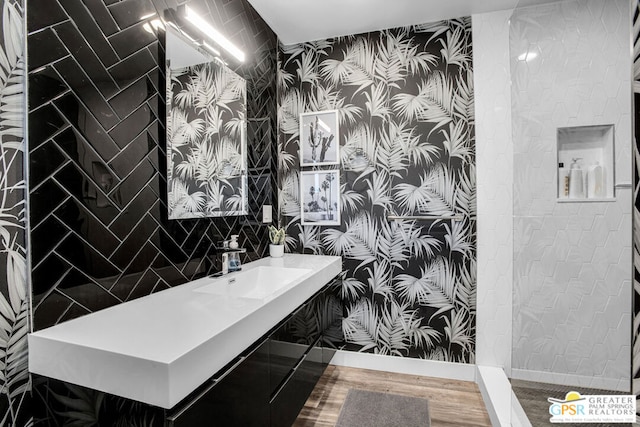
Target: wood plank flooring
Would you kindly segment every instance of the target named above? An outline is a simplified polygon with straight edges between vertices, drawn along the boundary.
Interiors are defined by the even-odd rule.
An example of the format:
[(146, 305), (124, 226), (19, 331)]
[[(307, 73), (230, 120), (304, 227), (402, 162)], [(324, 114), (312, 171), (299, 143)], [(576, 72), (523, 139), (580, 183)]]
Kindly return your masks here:
[(349, 389), (354, 388), (424, 398), (428, 399), (432, 427), (467, 426), (492, 426), (477, 385), (472, 382), (393, 373), (329, 365), (294, 423), (293, 427), (317, 427), (334, 426)]

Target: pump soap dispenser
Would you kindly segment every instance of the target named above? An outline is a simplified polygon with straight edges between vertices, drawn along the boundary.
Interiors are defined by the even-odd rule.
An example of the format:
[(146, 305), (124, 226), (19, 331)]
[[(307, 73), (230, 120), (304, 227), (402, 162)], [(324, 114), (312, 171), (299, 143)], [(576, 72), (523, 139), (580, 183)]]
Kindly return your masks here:
[(583, 182), (583, 172), (578, 162), (582, 158), (573, 158), (570, 169), (569, 186), (569, 199), (579, 199), (585, 197)]

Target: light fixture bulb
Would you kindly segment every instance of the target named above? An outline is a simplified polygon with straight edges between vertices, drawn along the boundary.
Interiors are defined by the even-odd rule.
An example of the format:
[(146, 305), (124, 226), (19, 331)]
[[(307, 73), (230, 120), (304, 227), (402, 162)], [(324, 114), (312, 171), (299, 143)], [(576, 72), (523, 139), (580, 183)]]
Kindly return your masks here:
[(214, 28), (192, 9), (188, 6), (185, 6), (185, 18), (189, 21), (210, 38), (240, 61), (244, 62), (245, 58), (245, 54), (224, 36)]
[(220, 55), (220, 51), (215, 48), (206, 42), (203, 42), (202, 44), (204, 48), (208, 49), (210, 51), (215, 55)]

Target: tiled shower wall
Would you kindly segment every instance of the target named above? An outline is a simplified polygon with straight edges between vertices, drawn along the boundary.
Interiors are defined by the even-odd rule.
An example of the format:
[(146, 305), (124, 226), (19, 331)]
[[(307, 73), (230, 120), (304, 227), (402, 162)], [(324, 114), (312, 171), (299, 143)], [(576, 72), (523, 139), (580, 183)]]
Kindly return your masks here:
[[(510, 46), (511, 50), (514, 151), (514, 307), (513, 377), (523, 379), (628, 391), (630, 383), (631, 291), (631, 179), (631, 133), (629, 15), (629, 0), (578, 0), (515, 10), (511, 20)], [(615, 201), (592, 203), (557, 203), (556, 128), (598, 124), (615, 124)], [(539, 55), (530, 61), (518, 60), (518, 56), (528, 51)]]
[(247, 80), (248, 96), (249, 216), (190, 220), (167, 220), (164, 53), (162, 33), (149, 32), (144, 25), (183, 2), (142, 0), (130, 1), (78, 1), (30, 0), (28, 9), (29, 79), (29, 175), (34, 330), (183, 283), (217, 268), (215, 244), (233, 234), (240, 234), (240, 243), (248, 249), (247, 260), (264, 257), (267, 240), (265, 227), (260, 223), (262, 204), (274, 205), (275, 161), (275, 86), (276, 36), (245, 0), (222, 2), (192, 1), (187, 3), (248, 54), (244, 64), (225, 57), (230, 67)]

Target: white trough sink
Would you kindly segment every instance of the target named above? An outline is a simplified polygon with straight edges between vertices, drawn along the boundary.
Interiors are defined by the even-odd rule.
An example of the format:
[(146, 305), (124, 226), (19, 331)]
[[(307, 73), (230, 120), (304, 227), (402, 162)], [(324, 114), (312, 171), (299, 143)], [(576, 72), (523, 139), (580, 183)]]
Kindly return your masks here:
[[(336, 276), (341, 270), (341, 257), (286, 254), (283, 258), (265, 258), (245, 264), (242, 271), (231, 273), (218, 279), (204, 278), (118, 305), (29, 334), (29, 370), (34, 373), (168, 409), (174, 406), (204, 383)], [(229, 284), (229, 279), (235, 279), (235, 283)]]
[(275, 294), (280, 290), (313, 270), (308, 269), (282, 267), (260, 266), (246, 271), (234, 272), (220, 278), (215, 279), (211, 282), (194, 290), (196, 292), (233, 297), (234, 298), (263, 299)]

